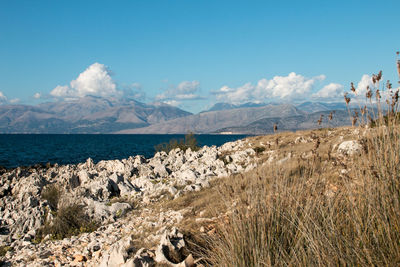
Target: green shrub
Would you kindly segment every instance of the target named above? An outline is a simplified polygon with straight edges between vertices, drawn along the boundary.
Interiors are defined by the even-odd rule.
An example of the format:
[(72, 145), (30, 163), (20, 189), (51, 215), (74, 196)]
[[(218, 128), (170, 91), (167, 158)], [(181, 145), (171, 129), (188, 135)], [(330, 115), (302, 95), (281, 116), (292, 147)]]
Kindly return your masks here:
[(0, 257), (3, 257), (7, 254), (6, 253), (12, 249), (10, 246), (0, 246)]
[(97, 229), (97, 223), (91, 220), (84, 212), (84, 205), (74, 204), (69, 204), (71, 205), (61, 206), (55, 214), (54, 219), (50, 222), (45, 222), (44, 226), (38, 230), (38, 233), (36, 239), (41, 241), (46, 235), (50, 235), (54, 239), (61, 239), (75, 235), (85, 232), (91, 232)]
[(157, 152), (162, 151), (168, 153), (172, 150), (178, 148), (179, 148), (184, 151), (185, 151), (190, 148), (192, 151), (196, 151), (200, 149), (200, 148), (197, 144), (197, 139), (196, 139), (194, 134), (193, 133), (189, 133), (185, 135), (184, 139), (178, 139), (180, 140), (175, 139), (171, 139), (168, 143), (163, 143), (159, 144), (154, 147)]
[(54, 184), (50, 184), (43, 189), (41, 195), (42, 199), (43, 199), (47, 200), (52, 210), (57, 210), (59, 200), (60, 200), (61, 195), (61, 191), (58, 186)]
[(265, 147), (255, 147), (254, 150), (257, 154), (259, 154), (265, 151)]

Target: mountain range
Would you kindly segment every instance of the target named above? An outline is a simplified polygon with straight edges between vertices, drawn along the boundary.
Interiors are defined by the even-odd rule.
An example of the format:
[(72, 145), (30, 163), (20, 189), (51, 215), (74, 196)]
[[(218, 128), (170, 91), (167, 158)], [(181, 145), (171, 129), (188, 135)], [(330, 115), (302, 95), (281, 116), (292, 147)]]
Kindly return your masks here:
[(320, 126), (337, 126), (349, 124), (348, 113), (342, 110), (346, 108), (345, 104), (339, 103), (305, 102), (297, 105), (286, 103), (282, 104), (276, 103), (248, 103), (240, 105), (225, 103), (218, 103), (209, 109), (196, 115), (173, 106), (162, 103), (145, 104), (133, 99), (104, 98), (91, 96), (87, 96), (80, 99), (43, 103), (36, 106), (22, 105), (0, 105), (0, 133), (83, 133), (87, 134), (102, 133), (141, 134), (171, 134), (192, 132), (197, 133), (234, 133), (257, 134), (267, 133), (271, 131), (274, 124), (278, 124), (280, 130), (291, 130), (317, 128), (317, 121), (322, 114), (326, 119), (331, 110), (337, 110), (334, 121), (324, 122)]
[(0, 132), (5, 133), (111, 133), (120, 130), (146, 126), (180, 117), (191, 115), (192, 114), (175, 107), (161, 103), (145, 104), (132, 99), (108, 99), (90, 96), (68, 101), (43, 103), (37, 106), (19, 105), (6, 105), (0, 106)]

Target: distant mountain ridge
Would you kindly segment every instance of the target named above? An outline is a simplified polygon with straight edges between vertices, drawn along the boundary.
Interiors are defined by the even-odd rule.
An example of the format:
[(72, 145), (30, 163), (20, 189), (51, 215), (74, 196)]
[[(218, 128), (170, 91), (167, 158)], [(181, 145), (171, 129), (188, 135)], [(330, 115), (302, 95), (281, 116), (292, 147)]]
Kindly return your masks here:
[(341, 110), (346, 110), (347, 108), (346, 104), (341, 102), (334, 102), (330, 103), (320, 102), (315, 102), (307, 101), (309, 102), (304, 102), (300, 104), (297, 104), (296, 107), (303, 111), (310, 113), (312, 113), (322, 111)]
[[(299, 110), (304, 111), (310, 113), (321, 111), (336, 110), (345, 110), (347, 107), (345, 103), (339, 102), (334, 102), (328, 103), (322, 102), (318, 102), (306, 101), (308, 102), (303, 102), (295, 105)], [(217, 111), (234, 109), (245, 108), (260, 107), (270, 105), (278, 105), (282, 103), (259, 103), (249, 102), (242, 104), (235, 104), (220, 102), (215, 104), (208, 110), (202, 112), (202, 113), (212, 111)]]
[[(21, 105), (0, 105), (0, 133), (112, 133), (135, 134), (171, 134), (192, 132), (197, 133), (231, 133), (261, 134), (270, 132), (274, 123), (278, 123), (280, 129), (292, 130), (314, 128), (321, 114), (327, 116), (331, 110), (343, 111), (347, 106), (343, 103), (305, 102), (300, 104), (256, 103), (247, 103), (239, 105), (224, 103), (217, 103), (207, 111), (196, 114), (189, 113), (176, 107), (161, 103), (146, 104), (132, 99), (105, 98), (88, 96), (74, 100), (43, 103), (37, 106)], [(333, 126), (348, 125), (348, 112), (337, 112), (337, 120)]]
[(130, 133), (141, 134), (152, 134), (157, 133), (172, 134), (192, 132), (197, 133), (212, 133), (217, 132), (220, 128), (239, 126), (243, 126), (255, 121), (265, 118), (276, 117), (283, 117), (306, 114), (290, 104), (283, 104), (279, 105), (275, 104), (269, 104), (260, 107), (246, 108), (240, 108), (224, 110), (204, 112), (197, 114), (174, 119), (167, 122), (154, 124), (147, 127), (119, 131), (118, 133), (122, 133), (126, 134)]
[(256, 103), (250, 102), (242, 104), (234, 104), (221, 102), (213, 105), (211, 108), (207, 110), (202, 112), (217, 111), (233, 109), (244, 108), (259, 107), (268, 105), (265, 103)]
[(146, 126), (157, 123), (185, 116), (192, 114), (170, 105), (158, 103), (150, 104), (145, 104), (132, 99), (118, 99), (114, 98), (108, 99), (91, 96), (87, 96), (76, 100), (44, 103), (37, 106), (19, 105), (10, 105), (0, 106), (0, 133), (110, 133), (120, 130)]
[[(291, 131), (311, 129), (337, 127), (351, 125), (351, 121), (348, 112), (344, 110), (336, 110), (333, 116), (332, 120), (327, 119), (332, 111), (320, 111), (316, 112), (284, 117), (264, 118), (242, 126), (221, 128), (216, 133), (246, 134), (250, 134), (255, 135), (273, 133), (274, 125), (277, 124), (278, 132), (283, 131)], [(317, 123), (321, 117), (323, 115), (321, 124)]]

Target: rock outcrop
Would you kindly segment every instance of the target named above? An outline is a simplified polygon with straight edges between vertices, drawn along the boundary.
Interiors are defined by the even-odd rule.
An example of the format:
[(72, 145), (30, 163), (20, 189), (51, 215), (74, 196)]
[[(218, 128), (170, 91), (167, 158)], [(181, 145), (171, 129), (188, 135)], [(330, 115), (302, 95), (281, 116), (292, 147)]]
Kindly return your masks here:
[[(129, 238), (122, 239), (121, 235), (104, 236), (105, 229), (114, 229), (129, 211), (138, 206), (143, 206), (166, 198), (173, 199), (191, 191), (197, 191), (209, 186), (210, 180), (257, 167), (251, 160), (256, 154), (254, 150), (245, 146), (246, 142), (241, 140), (235, 142), (227, 143), (220, 147), (204, 147), (197, 151), (174, 149), (168, 153), (162, 152), (156, 153), (153, 158), (147, 159), (141, 156), (130, 157), (122, 160), (101, 161), (96, 164), (89, 158), (86, 162), (75, 165), (52, 166), (35, 168), (17, 168), (3, 172), (0, 177), (0, 246), (11, 248), (4, 257), (4, 261), (23, 267), (31, 254), (38, 266), (59, 262), (63, 263), (70, 261), (87, 261), (97, 257), (97, 264), (104, 266), (146, 266), (152, 261), (162, 261), (168, 264), (169, 258), (163, 254), (167, 248), (172, 252), (179, 249), (180, 244), (175, 242), (180, 234), (173, 228), (175, 237), (160, 231), (155, 239), (159, 240), (162, 247), (153, 252), (132, 247)], [(43, 198), (43, 193), (50, 185), (59, 188), (61, 197), (56, 206), (60, 207), (73, 203), (81, 205), (85, 215), (100, 226), (99, 230), (92, 233), (64, 239), (45, 245), (44, 243), (36, 244), (38, 230), (46, 223), (51, 224), (54, 219), (54, 204), (48, 199)], [(54, 256), (54, 250), (70, 248), (77, 243), (87, 244), (85, 248), (66, 258)], [(110, 243), (110, 247), (100, 261), (99, 251)], [(130, 225), (140, 225), (139, 220), (125, 221), (128, 230)], [(184, 263), (176, 263), (172, 266), (190, 266), (191, 258)], [(173, 222), (180, 219), (181, 214), (174, 214)], [(158, 227), (167, 227), (167, 223), (160, 223)], [(167, 241), (173, 239), (174, 248)], [(161, 213), (159, 216), (170, 216)], [(160, 217), (159, 221), (166, 222)], [(137, 234), (141, 232), (131, 230)], [(136, 265), (139, 261), (143, 265)], [(44, 240), (53, 238), (49, 236)], [(48, 258), (53, 255), (53, 260)]]

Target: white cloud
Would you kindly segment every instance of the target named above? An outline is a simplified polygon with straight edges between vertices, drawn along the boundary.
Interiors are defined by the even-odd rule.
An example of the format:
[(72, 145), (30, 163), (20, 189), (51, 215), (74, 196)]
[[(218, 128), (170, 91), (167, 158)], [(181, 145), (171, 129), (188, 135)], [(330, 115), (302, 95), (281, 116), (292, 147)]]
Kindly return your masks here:
[(16, 98), (8, 100), (8, 98), (3, 94), (4, 93), (0, 91), (0, 104), (5, 104), (9, 103), (14, 104), (20, 102), (20, 99), (18, 98)]
[(343, 85), (335, 83), (330, 83), (322, 88), (322, 89), (312, 95), (313, 98), (333, 99), (336, 99), (340, 97), (343, 97), (344, 87)]
[(183, 81), (177, 86), (175, 91), (179, 94), (188, 94), (196, 92), (199, 89), (200, 85), (199, 81)]
[(0, 90), (0, 103), (3, 103), (7, 102), (7, 98)]
[(40, 99), (41, 97), (41, 93), (36, 93), (32, 96), (36, 99)]
[(203, 98), (196, 93), (200, 90), (200, 85), (199, 81), (184, 81), (180, 83), (176, 87), (172, 87), (163, 93), (156, 96), (156, 100), (163, 100), (163, 102), (174, 100), (178, 103), (179, 102), (175, 100), (183, 100), (181, 101), (190, 100), (194, 100), (201, 99)]
[(115, 82), (112, 80), (110, 72), (105, 65), (99, 63), (95, 63), (90, 66), (83, 72), (74, 80), (70, 82), (70, 85), (60, 86), (60, 85), (53, 89), (50, 93), (53, 97), (68, 98), (72, 98), (83, 97), (87, 95), (101, 96), (104, 97), (117, 95), (121, 93), (117, 90)]
[(176, 107), (181, 105), (181, 102), (174, 100), (166, 100), (168, 101), (163, 101), (163, 103), (173, 106), (177, 106)]
[(244, 84), (244, 85), (234, 89), (227, 86), (224, 86), (218, 90), (215, 94), (217, 99), (224, 102), (227, 102), (236, 104), (246, 102), (253, 100), (255, 87), (250, 83), (249, 83)]
[(315, 82), (325, 80), (325, 74), (310, 78), (292, 72), (285, 76), (276, 76), (269, 80), (264, 78), (258, 81), (256, 85), (252, 85), (251, 83), (247, 83), (237, 88), (232, 88), (225, 86), (214, 92), (218, 100), (237, 104), (249, 101), (262, 101), (274, 99), (289, 100), (307, 98), (313, 87)]
[(321, 81), (325, 79), (324, 75), (317, 76), (312, 78), (307, 78), (294, 72), (290, 72), (288, 76), (276, 76), (270, 80), (263, 79), (258, 82), (257, 87), (257, 93), (258, 97), (271, 98), (291, 99), (298, 98), (303, 98), (312, 90), (313, 86), (316, 81)]
[(364, 74), (361, 79), (357, 85), (356, 89), (356, 93), (359, 97), (360, 96), (364, 97), (366, 93), (367, 89), (365, 89), (369, 86), (370, 89), (373, 89), (374, 87), (374, 85), (372, 81), (372, 77), (366, 74)]

